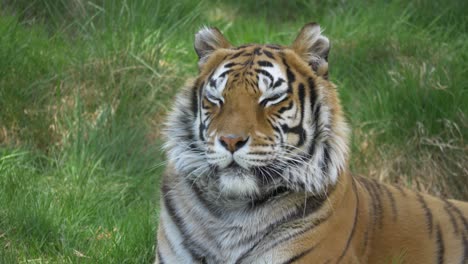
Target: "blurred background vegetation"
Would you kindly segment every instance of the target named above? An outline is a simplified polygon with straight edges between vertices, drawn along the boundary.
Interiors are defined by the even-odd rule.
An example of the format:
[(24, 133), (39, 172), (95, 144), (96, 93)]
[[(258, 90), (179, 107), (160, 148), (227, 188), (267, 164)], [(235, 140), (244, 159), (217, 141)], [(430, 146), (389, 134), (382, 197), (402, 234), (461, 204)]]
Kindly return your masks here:
[(307, 1), (239, 1), (193, 0), (171, 1), (145, 0), (134, 1), (90, 0), (0, 0), (0, 263), (149, 263), (154, 256), (158, 201), (158, 182), (165, 163), (159, 134), (164, 116), (174, 95), (186, 79), (197, 75), (196, 56), (192, 47), (194, 33), (203, 25), (218, 26), (235, 46), (248, 42), (290, 44), (304, 23), (319, 22), (332, 43), (330, 58), (331, 80), (337, 84), (348, 119), (353, 128), (351, 168), (354, 173), (448, 198), (468, 199), (468, 30), (468, 1), (402, 1), (367, 0)]

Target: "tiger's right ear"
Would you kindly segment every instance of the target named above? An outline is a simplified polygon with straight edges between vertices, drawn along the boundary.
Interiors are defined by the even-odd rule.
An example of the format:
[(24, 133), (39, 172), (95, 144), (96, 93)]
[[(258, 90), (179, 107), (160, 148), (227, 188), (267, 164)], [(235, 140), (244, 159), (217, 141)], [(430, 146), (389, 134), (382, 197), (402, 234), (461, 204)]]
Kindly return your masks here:
[(210, 55), (216, 50), (222, 48), (228, 48), (232, 46), (228, 41), (217, 28), (204, 27), (195, 34), (195, 38), (194, 47), (199, 59), (198, 65), (201, 66), (205, 63)]

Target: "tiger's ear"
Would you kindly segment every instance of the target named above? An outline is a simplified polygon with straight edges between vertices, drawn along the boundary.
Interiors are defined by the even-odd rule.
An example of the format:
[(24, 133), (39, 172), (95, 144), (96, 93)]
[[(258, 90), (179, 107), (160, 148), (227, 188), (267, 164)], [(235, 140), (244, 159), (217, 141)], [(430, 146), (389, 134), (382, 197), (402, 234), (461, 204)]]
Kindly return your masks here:
[(330, 48), (330, 43), (327, 37), (323, 36), (321, 32), (320, 26), (316, 23), (309, 23), (304, 26), (301, 30), (299, 34), (296, 38), (291, 47), (296, 53), (310, 65), (314, 72), (326, 79), (328, 79), (328, 56)]
[(195, 36), (194, 48), (199, 58), (199, 66), (202, 66), (207, 60), (210, 55), (216, 50), (222, 48), (227, 48), (231, 47), (231, 45), (217, 28), (204, 27), (196, 33)]

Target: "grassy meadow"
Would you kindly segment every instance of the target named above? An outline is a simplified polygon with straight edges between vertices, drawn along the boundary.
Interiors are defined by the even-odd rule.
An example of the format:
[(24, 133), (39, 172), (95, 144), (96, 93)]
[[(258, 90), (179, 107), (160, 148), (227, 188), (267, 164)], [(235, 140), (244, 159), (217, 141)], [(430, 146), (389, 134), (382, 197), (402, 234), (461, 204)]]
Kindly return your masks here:
[(237, 1), (193, 0), (171, 1), (145, 0), (134, 1), (90, 0), (0, 0), (0, 263), (150, 263), (154, 257), (155, 239), (158, 211), (158, 181), (164, 166), (164, 154), (161, 150), (160, 128), (174, 95), (187, 78), (195, 76), (197, 59), (193, 47), (193, 34), (203, 25), (217, 26), (235, 46), (248, 42), (290, 44), (305, 22), (317, 21), (333, 44), (330, 54), (330, 78), (338, 87), (347, 117), (353, 128), (351, 167), (353, 172), (440, 196), (468, 200), (468, 30), (468, 1), (359, 1), (355, 0), (343, 1)]

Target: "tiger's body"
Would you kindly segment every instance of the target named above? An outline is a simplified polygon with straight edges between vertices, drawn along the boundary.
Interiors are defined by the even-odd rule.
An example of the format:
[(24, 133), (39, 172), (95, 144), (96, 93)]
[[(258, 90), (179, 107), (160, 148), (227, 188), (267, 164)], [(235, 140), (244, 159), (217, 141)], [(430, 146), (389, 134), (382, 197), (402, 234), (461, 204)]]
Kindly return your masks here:
[(193, 83), (180, 92), (174, 108), (169, 117), (166, 134), (169, 164), (163, 177), (156, 263), (394, 263), (468, 263), (468, 203), (440, 199), (395, 187), (378, 183), (373, 180), (352, 176), (347, 168), (348, 152), (348, 128), (343, 116), (335, 86), (328, 79), (328, 58), (329, 43), (315, 23), (305, 26), (290, 48), (273, 45), (247, 45), (233, 48), (218, 30), (205, 28), (196, 35), (195, 48), (199, 57), (200, 74)]

